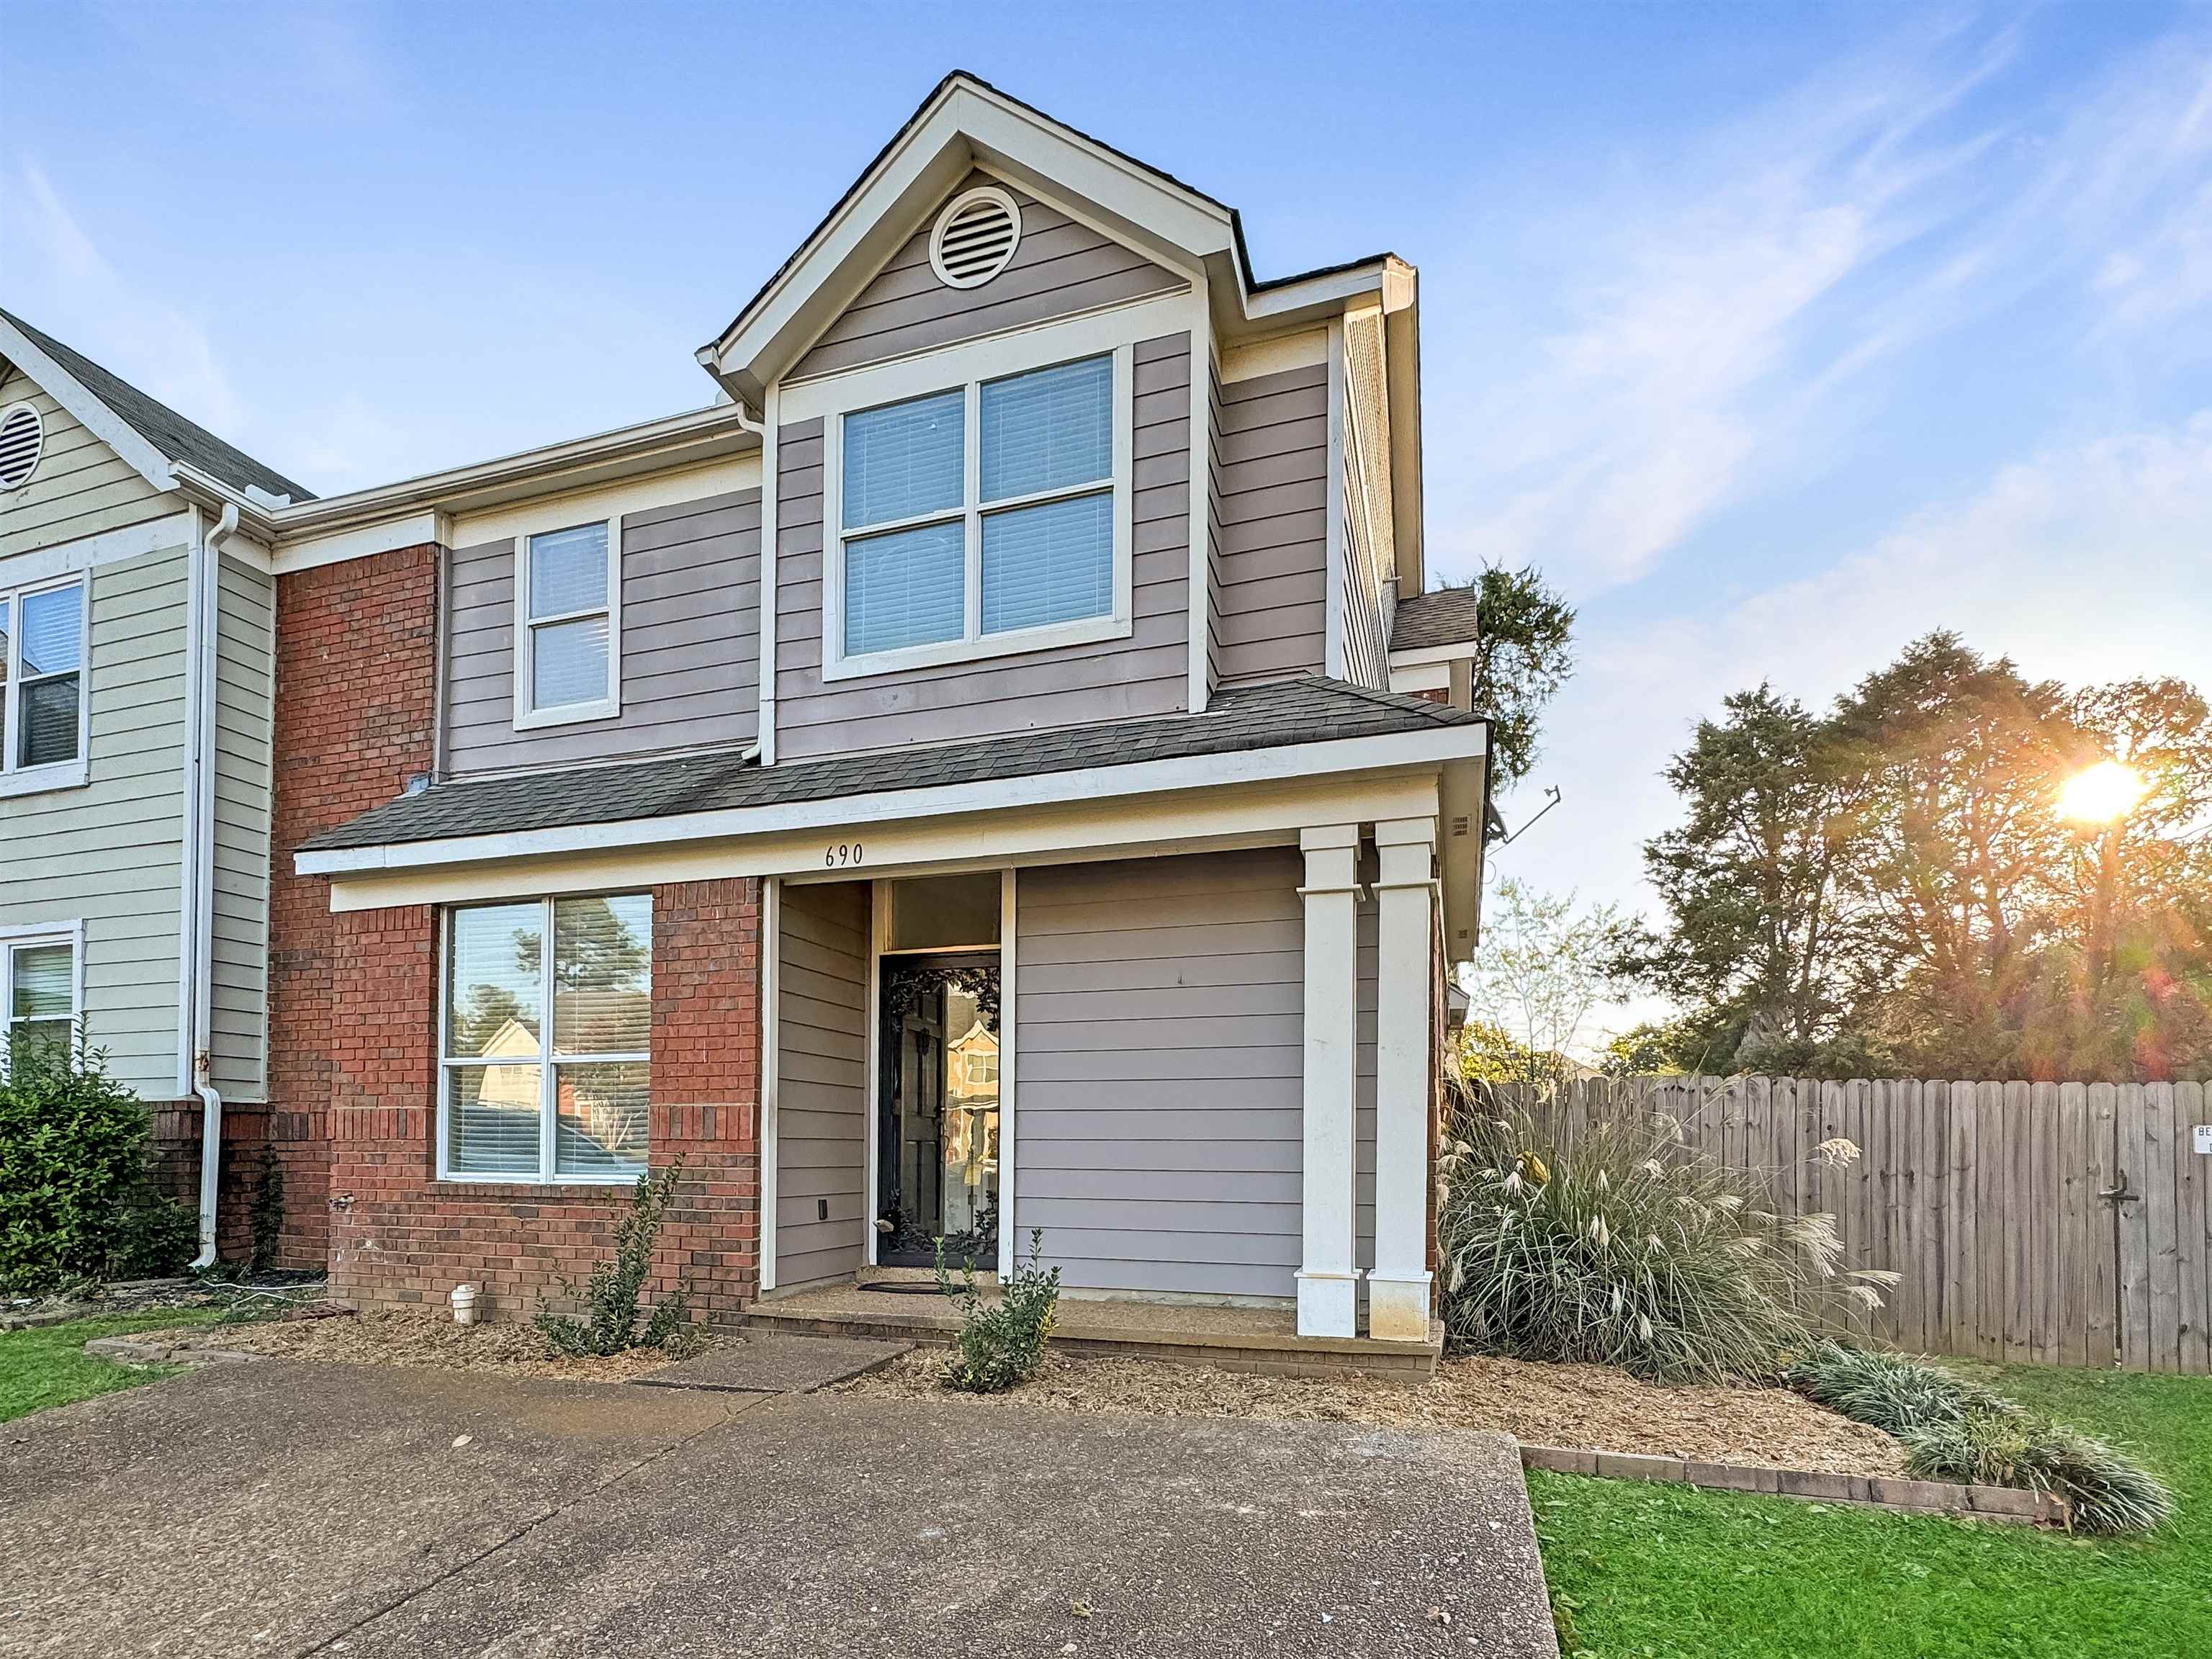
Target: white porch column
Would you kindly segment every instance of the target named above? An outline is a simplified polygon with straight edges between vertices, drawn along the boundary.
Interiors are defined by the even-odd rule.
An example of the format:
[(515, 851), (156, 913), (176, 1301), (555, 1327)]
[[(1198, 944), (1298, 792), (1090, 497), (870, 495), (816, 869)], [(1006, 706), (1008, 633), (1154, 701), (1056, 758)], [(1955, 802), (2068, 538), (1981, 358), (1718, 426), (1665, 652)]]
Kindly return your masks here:
[(1355, 1126), (1357, 1000), (1355, 911), (1358, 824), (1307, 828), (1300, 836), (1306, 871), (1304, 888), (1303, 1264), (1297, 1274), (1297, 1334), (1303, 1336), (1352, 1337), (1357, 1334), (1358, 1270), (1355, 1266)]
[(1379, 856), (1376, 1173), (1376, 1255), (1369, 1279), (1370, 1335), (1377, 1339), (1426, 1340), (1430, 1326), (1431, 1275), (1426, 1266), (1431, 1050), (1434, 818), (1382, 821), (1375, 828)]

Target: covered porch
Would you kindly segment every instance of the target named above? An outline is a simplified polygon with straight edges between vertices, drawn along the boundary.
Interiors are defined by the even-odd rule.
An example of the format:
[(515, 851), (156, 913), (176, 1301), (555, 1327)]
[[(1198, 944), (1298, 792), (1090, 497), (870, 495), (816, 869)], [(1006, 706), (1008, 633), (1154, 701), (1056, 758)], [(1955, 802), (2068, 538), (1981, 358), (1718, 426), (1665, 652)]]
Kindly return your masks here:
[(1163, 834), (984, 865), (772, 878), (764, 902), (762, 1298), (750, 1317), (780, 1326), (928, 1336), (951, 1328), (938, 1298), (865, 1288), (921, 1268), (937, 1237), (984, 1273), (1009, 1273), (1041, 1233), (1041, 1259), (1062, 1274), (1062, 1341), (1265, 1370), (1306, 1368), (1340, 1347), (1385, 1371), (1433, 1364), (1431, 1180), (1444, 1014), (1443, 803), (1434, 773), (1381, 789), (1389, 815), (1287, 823), (1221, 842)]

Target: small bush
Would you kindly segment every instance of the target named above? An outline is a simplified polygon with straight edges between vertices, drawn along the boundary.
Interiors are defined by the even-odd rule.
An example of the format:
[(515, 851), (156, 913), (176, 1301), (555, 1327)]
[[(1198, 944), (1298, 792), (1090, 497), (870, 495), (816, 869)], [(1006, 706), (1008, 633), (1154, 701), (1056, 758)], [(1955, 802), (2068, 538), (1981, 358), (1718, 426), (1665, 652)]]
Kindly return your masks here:
[(106, 1073), (104, 1053), (86, 1048), (80, 1037), (69, 1054), (22, 1052), (0, 1077), (0, 1287), (16, 1294), (44, 1293), (75, 1279), (167, 1275), (182, 1269), (197, 1250), (197, 1212), (157, 1193), (149, 1177), (150, 1118), (137, 1096)]
[(944, 1239), (936, 1241), (936, 1271), (939, 1290), (958, 1307), (962, 1322), (945, 1379), (948, 1387), (980, 1395), (1007, 1391), (1036, 1371), (1055, 1322), (1060, 1269), (1042, 1270), (1040, 1264), (1042, 1231), (1031, 1231), (1030, 1257), (1025, 1267), (1017, 1256), (1012, 1274), (996, 1304), (987, 1302), (977, 1285), (972, 1259), (963, 1261), (962, 1286), (956, 1290), (945, 1268)]
[(276, 1267), (281, 1251), (285, 1212), (285, 1196), (283, 1165), (273, 1146), (264, 1145), (257, 1172), (252, 1207), (251, 1224), (252, 1238), (251, 1267), (255, 1273), (266, 1273)]
[(688, 1277), (655, 1306), (640, 1332), (641, 1293), (651, 1273), (653, 1249), (684, 1165), (680, 1158), (658, 1176), (641, 1172), (634, 1188), (630, 1209), (617, 1226), (614, 1257), (595, 1266), (585, 1287), (563, 1281), (563, 1293), (586, 1306), (587, 1315), (580, 1318), (540, 1311), (534, 1321), (553, 1353), (569, 1357), (612, 1355), (637, 1346), (677, 1352), (692, 1342)]
[(1910, 1472), (1916, 1477), (2033, 1489), (2063, 1501), (2071, 1527), (2093, 1534), (2142, 1532), (2160, 1526), (2172, 1513), (2173, 1498), (2163, 1483), (2115, 1449), (1932, 1364), (1833, 1342), (1821, 1342), (1790, 1367), (1788, 1381), (1806, 1396), (1899, 1439)]
[(1471, 1096), (1463, 1097), (1440, 1168), (1439, 1216), (1443, 1321), (1455, 1346), (1540, 1360), (1605, 1364), (1657, 1380), (1771, 1377), (1821, 1323), (1864, 1312), (1894, 1275), (1847, 1272), (1830, 1217), (1784, 1218), (1764, 1205), (1758, 1178), (1688, 1155), (1663, 1120), (1614, 1120), (1595, 1126), (1569, 1151), (1555, 1149), (1525, 1114), (1493, 1112)]

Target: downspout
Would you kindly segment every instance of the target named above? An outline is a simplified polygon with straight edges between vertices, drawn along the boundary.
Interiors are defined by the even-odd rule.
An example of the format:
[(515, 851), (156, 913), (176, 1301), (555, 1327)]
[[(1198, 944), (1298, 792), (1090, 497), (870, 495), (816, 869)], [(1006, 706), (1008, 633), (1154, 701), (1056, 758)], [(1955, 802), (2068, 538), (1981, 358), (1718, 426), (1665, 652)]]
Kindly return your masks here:
[(773, 648), (775, 559), (774, 513), (775, 493), (767, 469), (776, 464), (765, 413), (757, 421), (742, 398), (730, 392), (740, 429), (761, 438), (763, 465), (762, 501), (763, 512), (760, 591), (763, 638), (756, 708), (757, 739), (741, 752), (741, 761), (758, 763), (765, 757), (772, 760), (772, 729), (775, 716), (775, 665)]
[(186, 678), (186, 855), (191, 862), (188, 879), (182, 884), (189, 912), (189, 957), (182, 979), (191, 1000), (191, 1084), (200, 1098), (203, 1114), (198, 1218), (200, 1249), (191, 1266), (204, 1270), (216, 1261), (217, 1215), (223, 1103), (211, 1079), (212, 915), (214, 899), (213, 729), (220, 622), (220, 547), (239, 529), (239, 507), (229, 502), (215, 525), (192, 543), (190, 601), (195, 622)]

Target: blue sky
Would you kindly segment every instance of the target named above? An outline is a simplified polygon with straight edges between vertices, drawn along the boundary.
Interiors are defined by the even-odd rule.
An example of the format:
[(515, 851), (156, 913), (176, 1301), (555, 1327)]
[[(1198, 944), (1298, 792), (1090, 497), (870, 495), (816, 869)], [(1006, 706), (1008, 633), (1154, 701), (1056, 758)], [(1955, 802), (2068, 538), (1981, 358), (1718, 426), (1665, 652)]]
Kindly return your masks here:
[(1391, 247), (1422, 268), (1429, 542), (1433, 568), (1466, 575), (1485, 561), (1535, 562), (1583, 609), (1583, 670), (1558, 708), (1534, 783), (1561, 786), (1566, 803), (1498, 862), (1535, 884), (1639, 907), (1638, 845), (1670, 816), (1659, 767), (1724, 692), (1759, 680), (1824, 699), (1936, 625), (2069, 681), (2161, 672), (2212, 677), (2212, 11), (2139, 3), (1946, 12), (1879, 6), (937, 7), (27, 5), (0, 21), (0, 290), (7, 304), (322, 492), (374, 483), (705, 403), (713, 389), (690, 358), (806, 232), (945, 70), (962, 65), (1240, 207), (1263, 276)]

